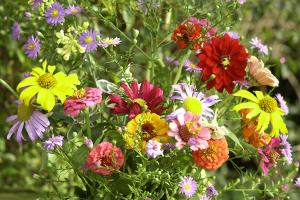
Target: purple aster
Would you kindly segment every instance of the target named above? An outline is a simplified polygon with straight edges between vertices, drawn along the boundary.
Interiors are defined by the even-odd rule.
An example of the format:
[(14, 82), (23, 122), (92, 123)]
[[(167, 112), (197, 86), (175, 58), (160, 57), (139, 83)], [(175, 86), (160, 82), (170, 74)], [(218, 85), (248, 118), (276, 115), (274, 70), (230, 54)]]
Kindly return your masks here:
[(197, 65), (193, 63), (189, 60), (188, 59), (184, 61), (184, 65), (183, 65), (186, 71), (198, 73), (201, 72), (201, 68), (197, 67)]
[(153, 140), (149, 140), (146, 145), (146, 152), (148, 157), (151, 158), (156, 158), (158, 156), (163, 155), (163, 153), (162, 148), (161, 150), (162, 145), (161, 143)]
[(284, 111), (285, 115), (288, 115), (289, 111), (289, 109), (286, 103), (286, 102), (283, 97), (280, 93), (276, 94), (275, 96), (280, 105), (280, 108)]
[(240, 85), (240, 89), (247, 88), (251, 87), (251, 84), (249, 82), (245, 81), (234, 81), (232, 82), (236, 85)]
[(86, 137), (84, 141), (85, 145), (90, 149), (94, 148), (93, 147), (93, 141), (90, 139)]
[(168, 56), (166, 56), (165, 59), (165, 63), (168, 64), (172, 65), (179, 66), (179, 61), (172, 58)]
[(116, 46), (120, 44), (121, 42), (120, 38), (117, 37), (113, 38), (108, 38), (108, 37), (100, 41), (99, 47), (100, 46), (104, 48), (106, 48), (111, 45)]
[(65, 11), (66, 14), (69, 15), (77, 16), (81, 13), (83, 9), (81, 7), (73, 5), (70, 5)]
[(176, 146), (175, 145), (170, 143), (167, 143), (163, 145), (163, 149), (164, 151), (171, 150), (175, 150), (176, 148)]
[(58, 3), (59, 2), (55, 2), (46, 10), (45, 15), (47, 23), (51, 25), (56, 25), (63, 22), (64, 20), (65, 14), (65, 10), (62, 4)]
[(235, 39), (239, 39), (240, 38), (238, 33), (233, 31), (228, 31), (230, 32), (225, 32), (224, 35), (227, 34), (232, 38)]
[(247, 1), (245, 0), (238, 0), (238, 3), (242, 5), (243, 4)]
[(44, 2), (44, 0), (33, 0), (32, 3), (32, 7), (35, 8), (39, 6), (40, 4)]
[(261, 41), (261, 40), (256, 37), (254, 38), (252, 38), (250, 42), (251, 46), (251, 48), (257, 49), (258, 51), (266, 55), (268, 55), (268, 49), (267, 45), (264, 45)]
[(208, 187), (207, 185), (206, 192), (208, 195), (209, 196), (211, 197), (219, 195), (218, 194), (218, 192), (213, 185), (209, 185)]
[(20, 38), (20, 30), (21, 32), (20, 26), (18, 22), (14, 22), (14, 23), (11, 28), (12, 32), (12, 38), (15, 40), (19, 40)]
[(39, 39), (33, 35), (29, 37), (27, 41), (23, 47), (24, 50), (26, 55), (30, 58), (36, 58), (37, 56), (40, 51), (40, 43), (41, 43)]
[(24, 16), (28, 18), (29, 18), (33, 15), (29, 12), (27, 10), (25, 13), (24, 11)]
[(8, 122), (13, 123), (13, 125), (10, 129), (8, 133), (7, 138), (9, 140), (13, 134), (16, 134), (16, 138), (18, 143), (22, 143), (22, 138), (24, 141), (24, 138), (22, 134), (24, 127), (31, 141), (33, 141), (39, 138), (43, 139), (43, 134), (47, 129), (47, 128), (50, 124), (50, 123), (47, 117), (39, 111), (35, 110), (34, 107), (30, 106), (26, 106), (26, 105), (19, 101), (18, 104), (18, 111), (16, 115), (9, 116), (6, 120)]
[(293, 159), (292, 158), (292, 152), (291, 148), (292, 148), (290, 144), (287, 140), (288, 139), (288, 135), (280, 135), (281, 143), (280, 141), (281, 148), (282, 146), (281, 153), (287, 160), (287, 163), (290, 164), (291, 164)]
[[(167, 120), (171, 120), (176, 118), (178, 116), (177, 115), (185, 113), (187, 111), (191, 112), (194, 114), (198, 114), (202, 116), (202, 117), (206, 117), (213, 118), (214, 114), (213, 110), (209, 107), (220, 101), (218, 96), (214, 95), (206, 97), (204, 93), (194, 91), (194, 86), (190, 85), (188, 85), (185, 83), (180, 83), (172, 86), (174, 91), (173, 92), (171, 97), (170, 98), (174, 100), (174, 99), (182, 101), (183, 105), (184, 106), (174, 111), (169, 115), (167, 116)], [(206, 120), (205, 118), (202, 119)]]
[(203, 195), (199, 197), (199, 200), (209, 200), (209, 197), (205, 196), (207, 195)]
[(190, 197), (194, 195), (197, 189), (197, 183), (192, 177), (184, 176), (181, 180), (179, 184), (180, 189), (180, 193), (184, 194), (185, 196)]
[(62, 147), (63, 145), (63, 139), (64, 137), (60, 135), (56, 136), (52, 135), (52, 137), (47, 140), (44, 143), (43, 141), (43, 146), (45, 150), (51, 151), (55, 149), (58, 146)]
[(298, 177), (297, 179), (296, 177), (295, 184), (294, 185), (298, 188), (300, 188), (300, 177)]
[(96, 37), (97, 37), (97, 33), (93, 30), (88, 30), (88, 31), (81, 33), (79, 40), (80, 45), (85, 48), (86, 52), (90, 52), (96, 50), (98, 46), (98, 43)]

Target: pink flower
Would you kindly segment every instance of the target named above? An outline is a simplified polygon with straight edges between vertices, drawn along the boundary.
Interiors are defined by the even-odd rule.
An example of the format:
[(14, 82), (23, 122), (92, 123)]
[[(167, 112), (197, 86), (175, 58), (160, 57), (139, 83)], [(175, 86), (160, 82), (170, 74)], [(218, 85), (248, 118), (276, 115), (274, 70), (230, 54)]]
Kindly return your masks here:
[(107, 175), (111, 174), (114, 170), (118, 170), (123, 164), (124, 162), (124, 156), (120, 148), (119, 148), (108, 142), (103, 142), (101, 143), (96, 145), (90, 152), (86, 159), (86, 164), (87, 168), (96, 173), (102, 174), (103, 175)]
[(186, 113), (178, 114), (176, 118), (169, 124), (170, 130), (168, 133), (169, 136), (175, 137), (176, 141), (176, 146), (178, 149), (182, 149), (187, 143), (193, 151), (195, 151), (199, 149), (205, 149), (209, 146), (207, 141), (211, 138), (211, 131), (209, 128), (201, 126), (201, 122), (200, 115), (196, 115), (191, 113), (192, 112), (184, 112)]
[(102, 93), (101, 89), (97, 88), (84, 88), (86, 89), (77, 90), (73, 95), (73, 96), (68, 98), (64, 103), (64, 111), (66, 114), (71, 116), (74, 117), (78, 116), (81, 110), (87, 107), (91, 107), (96, 105), (97, 104), (101, 103), (102, 97)]

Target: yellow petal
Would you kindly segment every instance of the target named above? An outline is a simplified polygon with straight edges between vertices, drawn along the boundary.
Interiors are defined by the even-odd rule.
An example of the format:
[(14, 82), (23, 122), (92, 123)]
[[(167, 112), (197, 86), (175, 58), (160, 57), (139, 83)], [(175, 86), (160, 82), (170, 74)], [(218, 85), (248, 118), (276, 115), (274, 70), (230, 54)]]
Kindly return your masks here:
[(240, 90), (234, 94), (232, 95), (240, 97), (245, 98), (252, 101), (256, 103), (258, 103), (258, 100), (253, 94), (246, 90)]
[(270, 134), (272, 136), (273, 136), (277, 137), (279, 134), (278, 118), (278, 114), (274, 113), (271, 113), (271, 120), (272, 130)]
[(19, 98), (24, 101), (25, 106), (26, 105), (29, 105), (30, 101), (34, 95), (36, 95), (38, 92), (40, 87), (38, 86), (32, 86), (28, 87), (22, 91)]
[(252, 109), (246, 116), (247, 119), (251, 119), (255, 117), (262, 112), (261, 111), (260, 109)]
[(48, 112), (49, 112), (54, 108), (55, 104), (55, 97), (48, 89), (47, 93), (47, 97), (48, 99), (45, 103), (45, 107)]
[(67, 75), (62, 72), (59, 72), (53, 75), (55, 79), (59, 82), (59, 81), (63, 81), (66, 76)]
[(264, 98), (263, 92), (259, 91), (254, 91), (254, 92), (256, 95), (259, 101), (260, 100), (263, 98)]
[(27, 78), (26, 78), (19, 83), (17, 87), (17, 91), (18, 90), (23, 87), (30, 86), (38, 85), (37, 79), (38, 80), (36, 77), (29, 77)]
[(261, 128), (264, 132), (269, 126), (271, 114), (267, 113), (265, 113), (265, 119), (262, 125), (262, 128)]
[(47, 65), (47, 60), (45, 60), (42, 64), (42, 66), (44, 70), (45, 71), (46, 71)]
[(80, 85), (80, 80), (79, 82), (77, 74), (72, 74), (68, 76), (67, 76), (66, 80), (65, 78), (66, 84), (73, 85)]
[(258, 130), (260, 134), (261, 133), (264, 131), (262, 128), (263, 125), (266, 117), (265, 118), (266, 114), (266, 113), (262, 111), (259, 116), (258, 119), (258, 123), (256, 128), (257, 132)]
[(39, 67), (36, 67), (32, 69), (31, 75), (32, 75), (38, 78), (39, 77), (46, 73), (46, 71)]
[(65, 91), (64, 90), (60, 90), (58, 87), (54, 87), (56, 88), (51, 89), (51, 92), (58, 97), (62, 104), (63, 102), (64, 104), (64, 102), (66, 98)]
[(275, 107), (275, 112), (282, 116), (286, 114), (285, 113), (282, 109), (277, 107), (276, 109)]
[(244, 102), (246, 103), (241, 103), (233, 107), (234, 112), (235, 111), (238, 111), (244, 109), (252, 109), (250, 110), (255, 109), (260, 110), (257, 104), (252, 102)]

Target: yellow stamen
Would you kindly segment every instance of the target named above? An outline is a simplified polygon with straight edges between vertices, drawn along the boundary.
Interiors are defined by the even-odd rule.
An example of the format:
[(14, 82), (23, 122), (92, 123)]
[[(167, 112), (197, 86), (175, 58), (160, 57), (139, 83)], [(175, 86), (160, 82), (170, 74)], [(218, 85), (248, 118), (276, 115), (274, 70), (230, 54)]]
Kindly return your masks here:
[(24, 104), (20, 104), (18, 105), (18, 109), (17, 116), (18, 114), (18, 119), (24, 122), (25, 121), (26, 121), (30, 118), (33, 111), (33, 107), (31, 105), (27, 106)]
[(224, 57), (224, 59), (223, 57), (221, 62), (224, 67), (228, 66), (229, 64), (230, 66), (230, 61), (228, 57)]
[(79, 99), (84, 97), (86, 93), (85, 89), (82, 89), (75, 91), (73, 95), (74, 98)]
[(192, 112), (194, 114), (201, 114), (202, 112), (202, 104), (200, 100), (195, 97), (188, 97), (184, 100), (183, 104), (183, 108), (184, 107), (186, 111)]
[(53, 9), (51, 13), (52, 17), (57, 17), (59, 13), (57, 9)]
[(88, 44), (92, 43), (93, 39), (91, 36), (88, 36), (83, 40)]
[(39, 77), (38, 82), (39, 85), (44, 88), (48, 89), (54, 86), (56, 83), (57, 82), (53, 75), (49, 73), (46, 73)]
[(270, 113), (274, 112), (277, 107), (278, 107), (277, 102), (275, 99), (269, 96), (266, 96), (260, 100), (259, 103), (259, 107), (264, 111), (268, 113)]

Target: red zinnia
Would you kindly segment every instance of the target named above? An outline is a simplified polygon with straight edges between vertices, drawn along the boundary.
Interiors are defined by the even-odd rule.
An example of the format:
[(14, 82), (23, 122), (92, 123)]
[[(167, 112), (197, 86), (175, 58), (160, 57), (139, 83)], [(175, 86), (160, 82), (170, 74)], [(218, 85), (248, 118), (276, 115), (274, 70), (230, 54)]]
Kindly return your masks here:
[(140, 87), (136, 81), (131, 84), (131, 88), (126, 84), (122, 83), (121, 86), (124, 90), (125, 93), (129, 99), (122, 99), (119, 95), (112, 94), (109, 96), (110, 100), (109, 103), (113, 103), (115, 104), (111, 112), (118, 114), (129, 114), (129, 118), (133, 118), (137, 115), (141, 113), (143, 109), (148, 110), (159, 115), (164, 109), (164, 107), (160, 105), (165, 99), (163, 95), (163, 91), (162, 89), (151, 84), (147, 80), (143, 80)]
[(213, 79), (208, 82), (207, 87), (209, 89), (214, 87), (220, 92), (222, 92), (224, 88), (231, 94), (234, 87), (234, 81), (243, 81), (244, 79), (247, 62), (249, 55), (247, 54), (244, 46), (240, 44), (238, 39), (233, 39), (226, 33), (223, 37), (217, 37), (213, 38), (210, 42), (205, 43), (201, 51), (202, 52), (196, 56), (201, 60), (198, 65), (202, 70), (202, 81), (207, 81), (212, 75)]
[(107, 175), (111, 174), (113, 170), (117, 170), (118, 169), (123, 165), (124, 161), (124, 156), (120, 148), (119, 148), (108, 142), (103, 142), (101, 143), (96, 145), (90, 152), (86, 159), (86, 164), (87, 168), (96, 173), (99, 173), (103, 175)]

